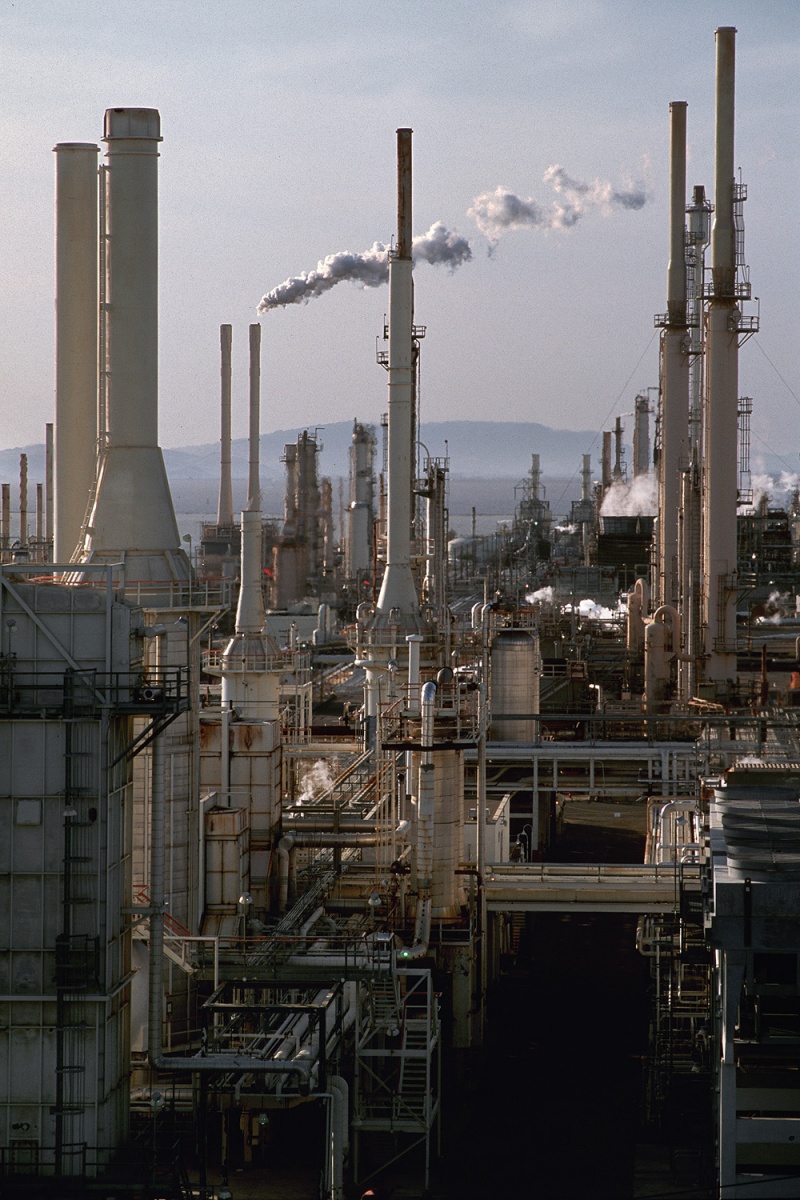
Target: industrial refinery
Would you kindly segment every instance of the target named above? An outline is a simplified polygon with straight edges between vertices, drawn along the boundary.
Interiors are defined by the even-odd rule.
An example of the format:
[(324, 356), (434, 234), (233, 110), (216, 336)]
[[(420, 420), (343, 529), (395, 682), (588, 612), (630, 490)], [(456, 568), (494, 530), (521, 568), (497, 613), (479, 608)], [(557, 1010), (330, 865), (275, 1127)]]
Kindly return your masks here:
[[(670, 139), (665, 311), (654, 316), (660, 350), (658, 383), (631, 395), (597, 456), (575, 464), (581, 491), (566, 513), (552, 510), (537, 446), (502, 531), (454, 537), (448, 506), (450, 456), (419, 441), (419, 389), (425, 327), (415, 322), (412, 129), (396, 131), (396, 229), (369, 269), (388, 275), (388, 311), (376, 353), (389, 387), (382, 425), (354, 418), (346, 487), (322, 475), (318, 428), (284, 445), (284, 513), (263, 511), (261, 417), (269, 411), (269, 313), (292, 289), (269, 292), (249, 330), (219, 326), (219, 501), (193, 544), (179, 529), (159, 438), (159, 156), (170, 152), (155, 108), (108, 108), (100, 144), (56, 143), (55, 413), (45, 432), (45, 470), (29, 509), (28, 460), (20, 462), (18, 522), (4, 483), (0, 516), (0, 899), (0, 1196), (162, 1199), (555, 1196), (796, 1197), (800, 1188), (800, 496), (781, 509), (752, 493), (749, 460), (751, 398), (739, 396), (739, 350), (760, 328), (745, 255), (745, 199), (735, 153), (735, 29), (716, 30), (715, 172), (704, 184), (687, 178), (687, 103), (663, 99)], [(249, 467), (245, 508), (234, 512), (232, 470), (233, 344), (247, 346)], [(614, 998), (615, 1017), (580, 1051), (594, 959)], [(433, 225), (428, 262), (466, 259), (464, 244)], [(526, 1113), (556, 1148), (552, 1165), (530, 1164)], [(558, 1005), (575, 1025), (559, 1049)], [(626, 1116), (612, 1116), (624, 1077)], [(586, 1120), (580, 1092), (599, 1110)]]

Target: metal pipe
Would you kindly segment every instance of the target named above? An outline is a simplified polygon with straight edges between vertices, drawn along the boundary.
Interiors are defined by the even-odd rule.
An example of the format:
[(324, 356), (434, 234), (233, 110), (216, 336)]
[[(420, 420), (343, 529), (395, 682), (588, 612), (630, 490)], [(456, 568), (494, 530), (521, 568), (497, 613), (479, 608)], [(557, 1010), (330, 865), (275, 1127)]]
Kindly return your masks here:
[(231, 526), (233, 522), (233, 510), (231, 464), (231, 405), (232, 383), (232, 326), (228, 324), (220, 325), (221, 375), (220, 487), (218, 504), (217, 521), (218, 526)]
[(68, 562), (77, 546), (95, 479), (97, 460), (98, 326), (98, 144), (62, 143), (55, 146), (55, 472), (55, 562)]

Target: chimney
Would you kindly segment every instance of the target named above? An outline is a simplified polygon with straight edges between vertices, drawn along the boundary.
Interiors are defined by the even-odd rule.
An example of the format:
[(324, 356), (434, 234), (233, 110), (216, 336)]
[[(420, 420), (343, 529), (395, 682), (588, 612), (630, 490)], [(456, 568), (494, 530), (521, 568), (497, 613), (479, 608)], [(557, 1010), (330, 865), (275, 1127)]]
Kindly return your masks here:
[(106, 196), (106, 305), (107, 309), (105, 361), (108, 374), (107, 441), (100, 461), (95, 497), (84, 542), (83, 561), (116, 563), (124, 556), (127, 581), (185, 581), (191, 577), (191, 567), (181, 544), (158, 436), (158, 146), (161, 140), (159, 111), (153, 109), (121, 108), (106, 110), (104, 139), (107, 145)]
[(69, 562), (79, 542), (97, 470), (98, 320), (98, 148), (97, 144), (61, 143), (55, 146), (55, 412), (55, 562)]
[(419, 622), (419, 606), (410, 564), (411, 494), (411, 476), (414, 448), (414, 435), (412, 414), (414, 382), (412, 244), (412, 188), (411, 129), (397, 129), (397, 244), (389, 263), (388, 435), (388, 503), (386, 565), (377, 606), (376, 619), (380, 622), (394, 612), (398, 624), (416, 629)]
[(717, 48), (715, 165), (715, 213), (712, 234), (712, 271), (713, 291), (707, 316), (705, 453), (704, 458), (704, 509), (703, 618), (707, 633), (705, 676), (724, 692), (736, 679), (736, 583), (737, 549), (736, 526), (737, 490), (738, 348), (740, 313), (736, 301), (736, 263), (734, 225), (734, 141), (735, 29), (726, 27), (716, 30)]
[(678, 601), (678, 541), (680, 469), (688, 454), (687, 437), (689, 414), (689, 381), (690, 361), (686, 309), (687, 293), (685, 219), (686, 197), (686, 102), (677, 101), (670, 104), (670, 194), (669, 259), (667, 275), (667, 312), (661, 344), (661, 451), (659, 459), (659, 566), (655, 589), (657, 602), (674, 606)]
[(231, 465), (231, 438), (232, 328), (230, 324), (222, 324), (220, 328), (221, 372), (221, 420), (220, 487), (217, 518), (218, 526), (230, 527), (233, 523), (233, 511)]

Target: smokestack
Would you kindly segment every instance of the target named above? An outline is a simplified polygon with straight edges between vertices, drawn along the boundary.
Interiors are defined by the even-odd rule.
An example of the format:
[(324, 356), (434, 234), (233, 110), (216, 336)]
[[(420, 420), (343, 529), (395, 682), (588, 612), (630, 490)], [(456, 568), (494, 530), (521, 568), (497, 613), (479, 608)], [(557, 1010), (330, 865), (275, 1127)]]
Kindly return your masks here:
[(236, 708), (243, 720), (273, 719), (277, 716), (280, 672), (282, 660), (278, 646), (265, 631), (266, 616), (262, 587), (262, 527), (260, 481), (260, 368), (261, 326), (251, 323), (249, 333), (250, 371), (249, 404), (249, 479), (247, 507), (241, 514), (241, 583), (237, 608), (235, 633), (223, 655), (222, 705), (224, 709)]
[(622, 439), (623, 429), (620, 416), (616, 418), (614, 434), (615, 442), (615, 459), (613, 473), (614, 481), (622, 480)]
[(78, 547), (97, 468), (98, 302), (98, 148), (97, 144), (61, 143), (55, 146), (55, 480), (56, 484), (54, 561), (68, 562)]
[(704, 458), (705, 504), (704, 510), (703, 617), (707, 631), (705, 677), (726, 691), (736, 679), (736, 550), (738, 373), (738, 346), (740, 314), (736, 304), (736, 263), (734, 229), (734, 193), (733, 178), (734, 144), (735, 29), (727, 26), (716, 31), (717, 47), (715, 170), (715, 215), (712, 233), (712, 269), (713, 291), (707, 318), (705, 454)]
[(100, 464), (95, 498), (89, 521), (83, 556), (84, 561), (118, 562), (124, 557), (127, 580), (189, 580), (192, 569), (182, 548), (158, 438), (158, 146), (161, 140), (159, 111), (153, 109), (121, 108), (106, 110), (104, 139), (107, 145), (106, 200), (108, 247), (106, 262), (107, 345), (104, 353), (108, 372), (107, 441)]
[(11, 527), (10, 484), (4, 482), (1, 486), (1, 494), (2, 498), (0, 510), (0, 523), (2, 527), (0, 531), (3, 551), (9, 551), (11, 544)]
[(28, 467), (26, 454), (20, 454), (19, 503), (20, 508), (19, 519), (19, 542), (22, 547), (26, 546), (28, 541)]
[(583, 502), (591, 502), (592, 497), (591, 490), (591, 454), (585, 454), (581, 457), (583, 462), (582, 469), (582, 498)]
[(670, 103), (670, 204), (669, 259), (667, 275), (667, 316), (661, 343), (661, 427), (662, 441), (659, 465), (659, 566), (655, 590), (657, 603), (675, 605), (678, 600), (678, 545), (681, 466), (687, 455), (687, 437), (689, 410), (689, 383), (690, 361), (687, 328), (686, 302), (687, 298), (685, 217), (686, 197), (686, 102), (678, 101)]
[(716, 76), (715, 175), (715, 213), (712, 231), (712, 277), (715, 297), (733, 298), (735, 291), (735, 235), (733, 213), (734, 183), (735, 79), (735, 42), (736, 28), (723, 26), (716, 31), (716, 49), (717, 53)]
[(611, 431), (603, 431), (602, 438), (601, 479), (602, 492), (605, 493), (611, 485), (612, 478), (611, 467), (611, 445), (612, 435)]
[(231, 465), (231, 438), (232, 328), (230, 324), (222, 324), (220, 328), (221, 370), (221, 443), (220, 466), (220, 487), (217, 520), (217, 525), (229, 527), (233, 524), (233, 511)]
[(647, 474), (650, 466), (649, 405), (647, 394), (640, 394), (635, 398), (635, 419), (633, 443), (633, 469), (634, 477)]
[(394, 609), (403, 626), (417, 626), (419, 609), (410, 563), (411, 477), (414, 444), (412, 414), (414, 377), (413, 362), (413, 289), (411, 252), (412, 194), (411, 129), (397, 129), (397, 246), (389, 266), (388, 434), (389, 446), (388, 479), (387, 562), (377, 605), (378, 619), (387, 617)]
[(41, 548), (44, 538), (44, 491), (42, 483), (36, 483), (36, 537), (37, 547)]
[(249, 473), (247, 510), (261, 512), (260, 466), (260, 366), (261, 326), (256, 323), (249, 326)]

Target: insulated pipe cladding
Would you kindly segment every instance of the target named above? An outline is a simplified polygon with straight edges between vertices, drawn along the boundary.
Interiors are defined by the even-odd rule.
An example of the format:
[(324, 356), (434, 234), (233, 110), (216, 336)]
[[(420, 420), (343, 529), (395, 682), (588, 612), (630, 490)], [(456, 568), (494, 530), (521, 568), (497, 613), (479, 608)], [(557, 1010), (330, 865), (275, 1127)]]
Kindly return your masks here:
[(706, 406), (704, 476), (705, 484), (703, 581), (704, 621), (707, 632), (705, 676), (714, 684), (731, 686), (736, 676), (735, 580), (737, 547), (736, 533), (739, 310), (736, 304), (736, 266), (734, 220), (734, 147), (735, 29), (728, 27), (717, 29), (716, 125), (715, 144), (715, 215), (712, 233), (712, 271), (713, 293), (708, 310), (706, 342)]
[(54, 147), (55, 159), (55, 464), (55, 562), (68, 562), (79, 543), (97, 465), (98, 300), (98, 144), (60, 143)]

